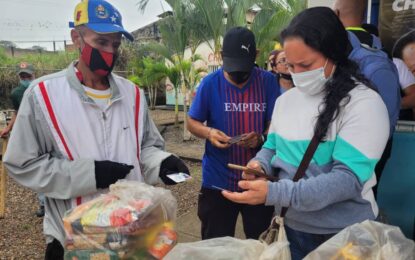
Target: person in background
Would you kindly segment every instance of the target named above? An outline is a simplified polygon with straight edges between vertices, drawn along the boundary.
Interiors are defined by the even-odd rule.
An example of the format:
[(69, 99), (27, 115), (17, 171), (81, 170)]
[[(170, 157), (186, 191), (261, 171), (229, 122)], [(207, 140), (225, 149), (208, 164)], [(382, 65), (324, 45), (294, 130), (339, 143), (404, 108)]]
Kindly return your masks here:
[(228, 163), (244, 165), (259, 151), (265, 139), (275, 101), (279, 95), (279, 85), (272, 74), (255, 66), (255, 60), (257, 52), (254, 34), (250, 30), (240, 27), (234, 27), (227, 32), (224, 38), (222, 51), (223, 67), (205, 77), (201, 82), (189, 111), (188, 130), (196, 136), (206, 139), (205, 152), (203, 157), (202, 168), (203, 179), (198, 201), (198, 215), (201, 222), (201, 233), (202, 239), (207, 239), (225, 236), (234, 236), (237, 217), (241, 213), (246, 237), (256, 239), (269, 226), (273, 213), (273, 208), (262, 205), (252, 205), (234, 203), (224, 198), (219, 189), (225, 189), (233, 191), (240, 191), (236, 183), (241, 179), (242, 171), (232, 170), (227, 167)]
[(401, 108), (399, 118), (401, 120), (415, 120), (415, 76), (411, 72), (405, 63), (401, 59), (397, 58), (393, 58), (393, 61), (397, 68), (399, 76), (399, 80), (401, 88), (402, 99), (401, 100)]
[(280, 86), (280, 90), (281, 94), (293, 87), (294, 87), (292, 80), (292, 78), (288, 70), (286, 62), (285, 52), (282, 50), (275, 50), (270, 53), (269, 59), (269, 63), (271, 68), (271, 72), (277, 75), (277, 80)]
[(108, 191), (110, 185), (121, 179), (134, 180), (156, 185), (160, 179), (167, 184), (175, 184), (166, 177), (169, 173), (190, 172), (180, 159), (164, 151), (164, 141), (150, 117), (143, 91), (129, 81), (112, 73), (123, 35), (129, 40), (133, 41), (133, 36), (123, 28), (121, 13), (109, 3), (102, 0), (81, 1), (75, 8), (71, 37), (75, 47), (79, 49), (79, 59), (73, 62), (63, 71), (40, 78), (31, 83), (23, 98), (4, 159), (9, 175), (22, 185), (46, 194), (45, 205), (44, 232), (47, 244), (45, 255), (45, 259), (63, 259), (65, 235), (62, 220), (65, 212)]
[(30, 84), (35, 78), (34, 69), (33, 65), (26, 62), (22, 62), (17, 65), (17, 75), (19, 79), (19, 85), (11, 90), (11, 99), (13, 107), (16, 113), (14, 113), (7, 127), (3, 129), (0, 133), (0, 137), (6, 136), (10, 133), (13, 128), (14, 123), (16, 119), (17, 113), (23, 97), (24, 93)]
[(413, 30), (401, 36), (395, 43), (392, 52), (392, 56), (399, 59), (403, 60), (411, 72), (411, 73), (415, 75), (415, 30)]
[[(386, 54), (381, 53), (386, 57), (382, 58), (377, 58), (377, 62), (381, 62), (375, 65), (382, 68), (366, 74), (364, 69), (374, 65), (367, 63), (361, 64), (355, 60), (361, 67), (361, 71), (364, 75), (376, 89), (382, 98), (388, 110), (389, 118), (390, 137), (384, 152), (376, 167), (377, 182), (379, 183), (381, 178), (382, 173), (387, 161), (390, 157), (392, 149), (393, 135), (399, 116), (401, 98), (399, 78), (396, 68)], [(333, 10), (338, 16), (346, 30), (350, 32), (348, 42), (351, 41), (350, 37), (356, 36), (363, 48), (374, 49), (379, 51), (382, 49), (380, 39), (365, 30), (361, 26), (365, 16), (366, 5), (366, 1), (356, 0), (335, 0)], [(354, 59), (349, 55), (352, 55), (354, 50), (351, 42), (348, 48), (349, 58)], [(378, 184), (373, 189), (376, 198)]]
[[(389, 136), (389, 122), (387, 109), (381, 98), (360, 73), (358, 65), (348, 59), (347, 44), (348, 35), (340, 20), (329, 7), (317, 7), (307, 9), (298, 14), (281, 34), (288, 65), (296, 87), (279, 97), (276, 102), (266, 143), (247, 166), (262, 171), (269, 175), (278, 175), (279, 182), (271, 182), (243, 173), (245, 180), (238, 183), (243, 192), (221, 192), (225, 197), (237, 203), (274, 205), (277, 215), (282, 207), (289, 207), (284, 220), (291, 253), (293, 260), (302, 259), (309, 253), (344, 228), (368, 219), (373, 220), (378, 216), (378, 208), (371, 188), (377, 183), (374, 168), (381, 156)], [(305, 173), (304, 177), (297, 182), (292, 181), (313, 135), (320, 143)]]
[[(0, 132), (0, 137), (3, 137), (7, 135), (12, 131), (16, 118), (23, 96), (25, 92), (30, 84), (35, 78), (34, 68), (33, 65), (26, 62), (21, 62), (17, 67), (17, 74), (19, 78), (19, 85), (12, 90), (11, 95), (11, 99), (15, 112), (12, 117), (7, 127)], [(43, 193), (38, 193), (37, 196), (39, 204), (39, 208), (35, 213), (37, 217), (43, 217), (45, 212), (44, 207), (44, 202), (45, 198)]]
[(398, 69), (402, 90), (402, 109), (400, 115), (400, 120), (415, 120), (415, 87), (413, 82), (415, 75), (415, 29), (403, 35), (395, 42), (392, 52), (393, 60)]

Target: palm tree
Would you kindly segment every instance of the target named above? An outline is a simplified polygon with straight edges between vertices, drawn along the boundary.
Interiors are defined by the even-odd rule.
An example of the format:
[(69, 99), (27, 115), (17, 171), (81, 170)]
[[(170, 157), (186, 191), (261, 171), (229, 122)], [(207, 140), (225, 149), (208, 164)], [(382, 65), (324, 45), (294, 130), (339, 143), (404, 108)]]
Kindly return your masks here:
[[(166, 64), (167, 68), (174, 68), (179, 71), (179, 77), (177, 81), (170, 79), (173, 84), (175, 92), (175, 101), (176, 127), (178, 124), (178, 90), (181, 89), (184, 96), (183, 104), (185, 115), (187, 117), (187, 104), (186, 100), (187, 92), (193, 88), (193, 78), (197, 79), (197, 76), (190, 76), (197, 72), (198, 75), (198, 70), (193, 69), (193, 62), (197, 61), (201, 57), (193, 55), (202, 40), (197, 31), (191, 29), (193, 19), (196, 17), (195, 10), (190, 3), (190, 1), (174, 0), (169, 0), (167, 1), (173, 9), (173, 15), (165, 18), (159, 23), (159, 29), (162, 36), (162, 43), (151, 43), (145, 46), (144, 49), (157, 54), (167, 60)], [(185, 51), (189, 46), (191, 50), (191, 58), (188, 60), (184, 59)]]
[[(197, 84), (200, 82), (203, 73), (207, 73), (205, 69), (200, 67), (198, 68), (195, 67), (195, 62), (196, 62), (202, 59), (200, 55), (195, 54), (191, 58), (187, 60), (183, 60), (180, 65), (181, 69), (182, 83), (183, 103), (183, 108), (185, 116), (185, 119), (187, 119), (187, 104), (191, 106), (193, 99), (193, 94)], [(187, 120), (184, 120), (184, 131), (183, 140), (190, 140), (191, 134), (187, 129)], [(189, 97), (189, 100), (186, 98)]]
[(134, 75), (129, 77), (129, 79), (141, 87), (146, 87), (149, 99), (149, 107), (152, 111), (155, 109), (157, 94), (158, 87), (160, 86), (160, 82), (166, 78), (168, 73), (166, 67), (165, 63), (160, 61), (156, 61), (152, 58), (146, 57), (141, 60), (136, 68), (137, 73)]
[[(174, 84), (176, 100), (175, 111), (178, 119), (178, 113), (177, 94), (179, 87), (183, 90), (184, 95), (194, 87), (190, 82), (190, 75), (195, 74), (201, 74), (194, 71), (190, 73), (189, 67), (193, 62), (189, 62), (184, 59), (185, 49), (190, 46), (192, 57), (201, 42), (206, 42), (212, 50), (216, 61), (221, 62), (220, 53), (222, 46), (222, 38), (227, 29), (236, 26), (243, 26), (248, 27), (246, 15), (255, 3), (260, 10), (256, 16), (251, 27), (257, 39), (257, 45), (262, 52), (258, 60), (260, 65), (263, 64), (267, 54), (278, 39), (278, 33), (298, 11), (305, 7), (305, 0), (166, 0), (173, 10), (173, 15), (165, 18), (159, 22), (159, 27), (162, 38), (162, 43), (152, 43), (147, 45), (145, 49), (157, 54), (166, 59), (169, 68), (175, 68), (179, 70), (179, 74), (178, 84)], [(139, 0), (139, 6), (143, 11), (148, 1), (148, 0)], [(187, 109), (185, 100), (183, 109)]]
[(280, 40), (279, 35), (282, 29), (286, 27), (292, 18), (298, 13), (306, 7), (306, 0), (288, 0), (284, 1), (266, 0), (257, 0), (257, 4), (260, 9), (256, 15), (252, 24), (251, 29), (255, 35), (257, 47), (260, 51), (259, 55), (257, 58), (257, 64), (263, 66), (267, 60), (269, 52), (272, 51), (276, 43)]

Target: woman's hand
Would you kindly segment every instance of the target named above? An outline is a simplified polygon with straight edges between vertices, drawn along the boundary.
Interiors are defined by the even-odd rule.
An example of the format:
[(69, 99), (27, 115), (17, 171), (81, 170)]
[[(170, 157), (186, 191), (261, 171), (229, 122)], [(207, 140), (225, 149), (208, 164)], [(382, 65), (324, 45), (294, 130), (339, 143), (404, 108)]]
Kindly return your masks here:
[(238, 186), (246, 191), (240, 192), (236, 192), (222, 191), (222, 195), (226, 198), (234, 202), (238, 203), (242, 203), (252, 205), (257, 205), (265, 203), (268, 191), (268, 182), (259, 178), (258, 180), (246, 181), (239, 181)]
[[(255, 160), (249, 162), (248, 163), (246, 166), (247, 167), (256, 170), (264, 172), (263, 171), (261, 167), (259, 162)], [(265, 180), (264, 178), (260, 178), (251, 173), (250, 173), (243, 171), (242, 174), (242, 179), (249, 180), (261, 179)]]

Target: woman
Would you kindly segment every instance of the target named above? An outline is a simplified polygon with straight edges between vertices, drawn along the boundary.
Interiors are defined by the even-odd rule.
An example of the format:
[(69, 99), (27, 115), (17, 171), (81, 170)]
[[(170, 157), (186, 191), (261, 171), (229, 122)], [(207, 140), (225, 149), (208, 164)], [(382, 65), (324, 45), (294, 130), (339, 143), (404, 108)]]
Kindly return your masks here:
[[(370, 88), (367, 82), (358, 71), (358, 66), (347, 58), (347, 34), (341, 22), (331, 9), (324, 7), (318, 7), (305, 10), (296, 16), (281, 34), (288, 65), (296, 87), (283, 95), (276, 101), (267, 140), (255, 158), (248, 163), (248, 167), (262, 169), (269, 175), (278, 175), (280, 181), (271, 183), (261, 179), (255, 179), (246, 173), (242, 176), (249, 181), (240, 181), (239, 186), (246, 191), (241, 193), (225, 191), (221, 193), (230, 200), (241, 203), (274, 205), (277, 212), (283, 207), (289, 207), (285, 220), (287, 234), (293, 259), (301, 259), (329, 238), (347, 226), (369, 219), (374, 220), (378, 214), (378, 210), (371, 187), (376, 183), (374, 168), (382, 153), (389, 135), (389, 123), (387, 110), (380, 96)], [(292, 179), (313, 135), (317, 135), (320, 144), (307, 170), (304, 178), (294, 183)]]
[(275, 50), (270, 53), (269, 57), (269, 61), (271, 68), (271, 72), (277, 75), (277, 81), (279, 82), (281, 94), (283, 93), (294, 86), (292, 80), (292, 78), (289, 71), (286, 63), (286, 59), (285, 52), (281, 50)]

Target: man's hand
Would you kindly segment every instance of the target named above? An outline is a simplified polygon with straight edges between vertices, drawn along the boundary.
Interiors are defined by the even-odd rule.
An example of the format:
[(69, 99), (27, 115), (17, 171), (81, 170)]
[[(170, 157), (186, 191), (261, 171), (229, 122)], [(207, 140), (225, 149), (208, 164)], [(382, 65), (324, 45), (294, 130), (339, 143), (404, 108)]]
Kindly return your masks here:
[(166, 176), (168, 175), (181, 172), (190, 175), (189, 169), (188, 168), (181, 159), (180, 159), (173, 155), (171, 155), (162, 161), (160, 168), (159, 176), (162, 180), (164, 184), (169, 185), (173, 185), (178, 183), (175, 182)]
[(255, 180), (251, 181), (239, 181), (238, 186), (246, 191), (240, 192), (236, 192), (222, 191), (222, 195), (226, 198), (234, 202), (252, 205), (257, 205), (265, 203), (268, 191), (268, 182), (264, 180)]
[(11, 130), (11, 128), (7, 127), (3, 129), (0, 133), (0, 138), (6, 137), (10, 132)]
[(262, 138), (262, 134), (259, 134), (255, 132), (251, 132), (247, 134), (246, 134), (238, 144), (239, 145), (246, 148), (256, 148), (263, 144)]
[(114, 183), (120, 179), (124, 179), (129, 172), (134, 168), (134, 166), (116, 162), (108, 161), (95, 161), (95, 171), (96, 187), (102, 189), (107, 188)]
[(229, 142), (231, 138), (221, 131), (217, 129), (213, 129), (209, 130), (208, 139), (211, 143), (214, 146), (222, 149), (227, 148), (231, 146), (232, 145), (227, 142)]

